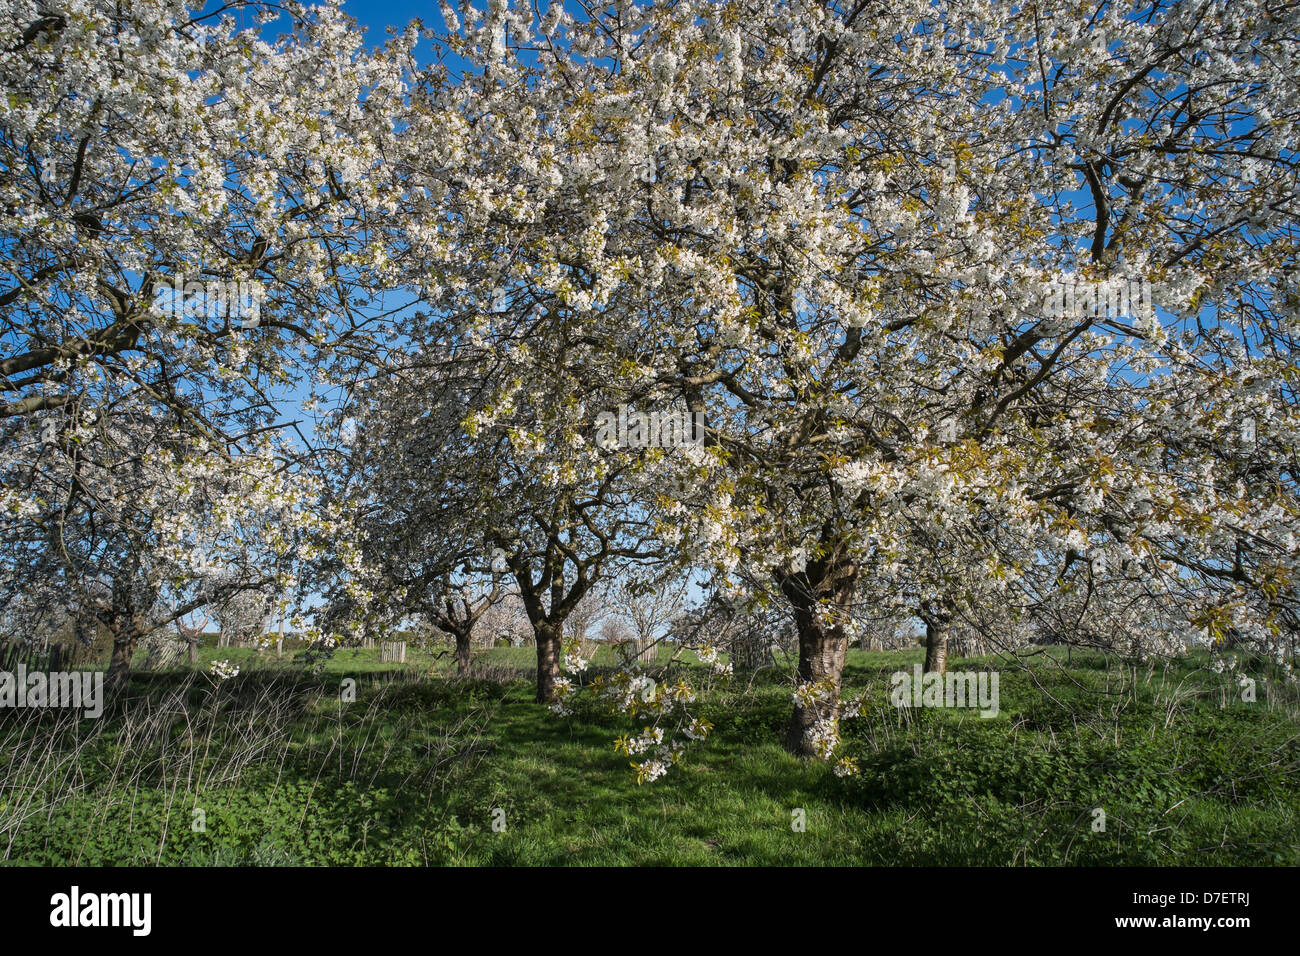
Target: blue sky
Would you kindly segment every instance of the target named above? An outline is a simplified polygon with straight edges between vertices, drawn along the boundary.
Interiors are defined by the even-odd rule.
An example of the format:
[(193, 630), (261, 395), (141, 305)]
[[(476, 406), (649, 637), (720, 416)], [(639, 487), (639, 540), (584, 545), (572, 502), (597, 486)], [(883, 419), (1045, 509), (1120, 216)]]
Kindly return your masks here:
[(344, 4), (344, 9), (362, 24), (371, 28), (367, 35), (371, 41), (381, 40), (384, 35), (384, 28), (389, 25), (403, 26), (412, 19), (420, 17), (428, 28), (442, 28), (442, 20), (436, 0), (348, 0)]

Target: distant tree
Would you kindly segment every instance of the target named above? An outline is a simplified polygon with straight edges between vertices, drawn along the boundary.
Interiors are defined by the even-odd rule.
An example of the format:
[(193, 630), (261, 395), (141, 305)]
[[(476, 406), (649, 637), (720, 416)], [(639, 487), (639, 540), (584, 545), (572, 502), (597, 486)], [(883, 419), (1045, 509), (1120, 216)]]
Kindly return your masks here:
[(608, 590), (611, 607), (629, 624), (635, 643), (633, 659), (654, 660), (658, 654), (658, 644), (669, 632), (671, 623), (687, 602), (688, 580), (683, 574), (660, 570), (657, 574), (653, 567), (621, 574)]
[(275, 610), (275, 597), (263, 589), (249, 588), (235, 591), (216, 607), (216, 616), (220, 626), (218, 645), (229, 647), (246, 647), (261, 641)]
[(500, 573), (494, 573), (487, 582), (481, 578), (475, 580), (446, 574), (436, 595), (428, 601), (427, 619), (438, 628), (451, 636), (454, 644), (458, 676), (468, 675), (471, 663), (472, 637), (487, 613), (505, 597), (506, 589)]

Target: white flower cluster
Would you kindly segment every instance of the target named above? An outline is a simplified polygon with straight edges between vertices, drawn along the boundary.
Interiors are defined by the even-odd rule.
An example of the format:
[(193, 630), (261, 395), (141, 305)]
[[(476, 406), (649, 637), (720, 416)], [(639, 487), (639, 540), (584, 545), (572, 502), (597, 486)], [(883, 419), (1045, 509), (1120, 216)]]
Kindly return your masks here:
[(550, 710), (559, 716), (571, 716), (573, 712), (572, 703), (576, 691), (572, 682), (567, 678), (562, 676), (555, 679), (554, 686), (554, 699), (548, 706)]
[(590, 665), (590, 661), (581, 655), (579, 645), (575, 642), (565, 645), (562, 663), (562, 667), (567, 673), (580, 674), (586, 671)]
[(833, 681), (826, 679), (816, 681), (802, 681), (797, 684), (792, 696), (793, 703), (798, 707), (807, 709), (830, 704), (835, 696), (835, 689)]
[(675, 740), (666, 744), (662, 744), (657, 747), (655, 756), (643, 762), (631, 764), (637, 773), (638, 784), (651, 782), (663, 776), (674, 765), (680, 763), (684, 750), (684, 745), (679, 741)]
[(860, 766), (856, 758), (844, 756), (836, 761), (833, 766), (834, 775), (842, 778), (859, 775), (860, 771)]
[(623, 671), (619, 673), (607, 684), (602, 687), (602, 694), (611, 701), (616, 710), (633, 715), (642, 707), (653, 704), (660, 699), (660, 692), (656, 681), (645, 675)]
[(639, 735), (625, 740), (624, 751), (631, 755), (638, 755), (645, 752), (651, 748), (662, 744), (664, 736), (662, 728), (655, 726), (646, 728)]
[(842, 741), (839, 731), (839, 718), (831, 716), (817, 721), (812, 728), (811, 737), (814, 748), (821, 759), (829, 760)]
[(711, 645), (706, 645), (695, 650), (697, 657), (701, 663), (709, 666), (711, 673), (717, 676), (731, 676), (733, 672), (733, 666), (731, 662), (722, 660), (721, 653), (718, 648)]
[(1239, 663), (1238, 659), (1234, 656), (1215, 658), (1210, 666), (1213, 671), (1218, 674), (1222, 674), (1226, 671), (1230, 673), (1236, 669)]
[(670, 762), (658, 759), (652, 759), (633, 766), (637, 773), (638, 783), (653, 782), (666, 774), (670, 766)]
[[(819, 715), (810, 729), (810, 741), (817, 756), (821, 759), (831, 761), (841, 743), (840, 720), (860, 717), (863, 705), (862, 697), (841, 702), (837, 700), (837, 690), (833, 679), (825, 678), (817, 681), (803, 681), (797, 685), (791, 697), (797, 709), (810, 710)], [(832, 766), (836, 776), (851, 776), (858, 773), (858, 764), (854, 758), (842, 757)]]
[(700, 741), (706, 739), (709, 734), (712, 725), (709, 722), (702, 719), (696, 718), (691, 721), (690, 725), (683, 729), (683, 733), (690, 739), (694, 741)]
[[(598, 676), (592, 684), (602, 697), (610, 702), (617, 713), (650, 723), (634, 734), (622, 735), (615, 740), (615, 750), (633, 757), (654, 752), (648, 759), (631, 765), (636, 770), (638, 783), (646, 783), (660, 778), (674, 765), (680, 762), (685, 752), (686, 743), (706, 740), (713, 726), (708, 720), (692, 716), (685, 709), (698, 698), (696, 692), (683, 678), (674, 683), (658, 682), (646, 675), (625, 668), (609, 677)], [(664, 720), (675, 727), (671, 732), (665, 729)]]
[(209, 666), (209, 673), (222, 681), (228, 680), (237, 676), (240, 671), (239, 667), (232, 665), (229, 659), (212, 661)]

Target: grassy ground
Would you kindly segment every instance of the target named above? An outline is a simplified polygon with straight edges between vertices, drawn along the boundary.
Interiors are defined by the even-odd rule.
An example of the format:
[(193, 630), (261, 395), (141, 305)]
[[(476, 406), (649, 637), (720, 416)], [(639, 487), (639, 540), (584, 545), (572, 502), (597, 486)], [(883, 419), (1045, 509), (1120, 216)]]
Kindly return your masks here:
[[(863, 717), (844, 723), (845, 752), (860, 758), (862, 774), (846, 780), (787, 755), (776, 742), (790, 708), (790, 687), (773, 671), (734, 681), (700, 708), (717, 730), (664, 779), (641, 786), (611, 739), (630, 727), (591, 702), (563, 720), (532, 703), (531, 649), (499, 649), (479, 654), (475, 668), (493, 679), (450, 680), (450, 662), (412, 651), (406, 667), (380, 664), (375, 650), (341, 651), (317, 674), (254, 652), (206, 647), (202, 655), (241, 663), (240, 677), (220, 684), (185, 670), (137, 676), (127, 705), (98, 722), (5, 717), (0, 738), (0, 860), (39, 864), (911, 864), (1300, 864), (1300, 729), (1295, 692), (1261, 671), (1257, 703), (1244, 703), (1230, 681), (1190, 662), (1136, 670), (1094, 655), (1039, 654), (1030, 673), (1006, 661), (953, 661), (951, 669), (998, 668), (1002, 713), (986, 720), (967, 710), (897, 710), (887, 702), (888, 675), (920, 660), (919, 651), (851, 654), (845, 686), (867, 697)], [(337, 690), (348, 676), (357, 680), (357, 701), (343, 704)]]

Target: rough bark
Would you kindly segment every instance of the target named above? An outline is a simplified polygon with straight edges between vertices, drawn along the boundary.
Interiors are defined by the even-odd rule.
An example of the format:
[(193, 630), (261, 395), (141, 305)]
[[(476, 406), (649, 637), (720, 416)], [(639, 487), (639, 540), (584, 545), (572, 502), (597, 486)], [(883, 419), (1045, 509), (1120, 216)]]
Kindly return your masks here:
[(465, 677), (469, 672), (471, 661), (471, 633), (469, 629), (454, 632), (458, 676)]
[(106, 693), (111, 696), (123, 690), (129, 681), (132, 659), (140, 637), (139, 631), (130, 630), (123, 633), (115, 634), (111, 658), (105, 677)]
[[(850, 638), (843, 624), (855, 590), (858, 570), (854, 564), (843, 564), (839, 566), (822, 566), (813, 573), (789, 577), (782, 582), (783, 591), (794, 607), (794, 618), (799, 647), (798, 679), (800, 683), (827, 682), (831, 692), (830, 701), (807, 706), (795, 703), (783, 736), (783, 744), (788, 751), (801, 756), (817, 756), (815, 728), (822, 720), (837, 717), (843, 669)], [(828, 597), (838, 612), (833, 615), (834, 623), (825, 623), (816, 613), (820, 594)]]
[(542, 622), (534, 624), (537, 654), (537, 703), (549, 704), (555, 701), (556, 683), (560, 675), (559, 663), (561, 643), (559, 626), (548, 622)]
[(815, 756), (814, 731), (818, 722), (837, 715), (842, 675), (848, 643), (844, 629), (837, 626), (828, 628), (812, 623), (798, 625), (799, 652), (800, 656), (798, 674), (800, 682), (816, 682), (829, 681), (832, 688), (832, 701), (805, 707), (796, 703), (785, 731), (783, 743), (787, 750), (801, 756)]
[(201, 643), (204, 629), (207, 625), (209, 618), (205, 617), (202, 622), (194, 626), (185, 626), (178, 618), (176, 622), (177, 631), (186, 644), (187, 663), (191, 666), (196, 666), (198, 661), (197, 651)]
[(935, 672), (941, 674), (945, 673), (946, 669), (949, 632), (947, 626), (936, 623), (926, 622), (926, 654), (924, 668), (925, 673)]

